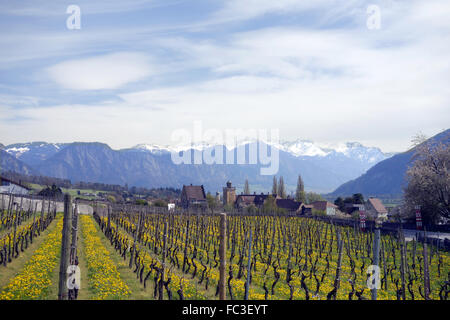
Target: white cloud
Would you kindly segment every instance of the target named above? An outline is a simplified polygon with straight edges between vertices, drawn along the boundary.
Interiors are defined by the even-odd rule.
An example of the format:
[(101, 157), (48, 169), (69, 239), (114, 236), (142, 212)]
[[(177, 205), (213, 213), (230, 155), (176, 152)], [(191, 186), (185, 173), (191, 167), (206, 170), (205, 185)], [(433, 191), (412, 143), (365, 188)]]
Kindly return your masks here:
[(321, 8), (340, 10), (350, 6), (354, 6), (362, 0), (348, 0), (344, 2), (337, 0), (316, 0), (310, 1), (288, 0), (248, 0), (244, 1), (240, 0), (229, 0), (224, 2), (223, 8), (213, 15), (211, 20), (221, 21), (242, 20), (250, 19), (272, 13), (285, 14), (304, 11)]
[(122, 52), (90, 58), (66, 61), (55, 65), (47, 69), (47, 73), (51, 79), (64, 88), (76, 90), (87, 90), (116, 89), (121, 87), (128, 83), (141, 80), (151, 75), (154, 70), (149, 62), (149, 58), (143, 54), (128, 52)]
[[(60, 57), (67, 48), (78, 48), (84, 56), (101, 48), (119, 47), (142, 52), (152, 52), (152, 61), (142, 54), (127, 53), (63, 62), (49, 69), (52, 79), (65, 88), (86, 90), (119, 88), (134, 81), (141, 81), (135, 86), (110, 93), (120, 97), (122, 101), (100, 103), (46, 106), (35, 108), (5, 109), (3, 114), (14, 114), (21, 122), (1, 122), (0, 136), (26, 141), (30, 136), (45, 140), (97, 140), (106, 142), (115, 147), (125, 147), (142, 142), (170, 143), (170, 132), (178, 128), (190, 129), (194, 120), (203, 120), (207, 128), (279, 128), (284, 139), (302, 138), (327, 143), (353, 140), (380, 147), (387, 151), (402, 151), (409, 146), (410, 137), (420, 130), (431, 136), (450, 123), (448, 108), (450, 101), (449, 33), (448, 4), (437, 0), (398, 2), (380, 0), (382, 22), (380, 30), (371, 31), (366, 28), (365, 0), (348, 2), (356, 6), (346, 17), (349, 24), (333, 28), (318, 27), (315, 22), (275, 26), (269, 22), (264, 28), (227, 28), (223, 21), (235, 18), (243, 21), (270, 13), (298, 12), (316, 8), (323, 12), (322, 23), (345, 16), (342, 4), (335, 1), (258, 1), (229, 1), (214, 17), (223, 24), (216, 36), (216, 29), (203, 31), (198, 34), (186, 33), (181, 30), (156, 34), (147, 29), (139, 32), (135, 29), (114, 30), (100, 36), (94, 32), (72, 35), (73, 40), (61, 35), (59, 45), (52, 36), (46, 42), (49, 46), (22, 41), (32, 47), (42, 47), (42, 56), (54, 55)], [(157, 73), (172, 76), (169, 80), (152, 82), (152, 87), (145, 86), (143, 79)], [(12, 35), (0, 41), (7, 49), (17, 38)], [(6, 65), (18, 55), (4, 52), (2, 61)], [(30, 55), (33, 50), (19, 50)]]

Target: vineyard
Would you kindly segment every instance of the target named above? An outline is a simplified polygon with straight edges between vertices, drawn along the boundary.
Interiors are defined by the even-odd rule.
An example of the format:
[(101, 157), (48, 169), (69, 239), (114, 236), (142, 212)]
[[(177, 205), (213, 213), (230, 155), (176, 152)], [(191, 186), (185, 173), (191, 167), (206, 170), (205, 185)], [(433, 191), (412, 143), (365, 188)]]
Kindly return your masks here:
[[(378, 236), (371, 230), (362, 231), (357, 227), (343, 227), (311, 218), (276, 215), (233, 215), (193, 214), (169, 212), (155, 212), (148, 208), (97, 203), (92, 204), (93, 214), (78, 214), (77, 205), (74, 201), (73, 213), (78, 222), (72, 227), (71, 262), (79, 267), (81, 279), (77, 299), (156, 299), (162, 300), (219, 299), (221, 289), (229, 300), (358, 300), (371, 299), (373, 291), (367, 287), (372, 275), (367, 269), (374, 264), (379, 266), (379, 286), (376, 293), (379, 300), (421, 300), (425, 299), (448, 300), (450, 289), (450, 254), (437, 246), (415, 241), (406, 241), (401, 230), (395, 234), (384, 234), (379, 238), (377, 264), (374, 260), (374, 245)], [(52, 200), (41, 199), (25, 206), (17, 199), (11, 198), (1, 211), (0, 240), (0, 299), (58, 299), (58, 284), (61, 256), (64, 252), (63, 231), (63, 214)]]

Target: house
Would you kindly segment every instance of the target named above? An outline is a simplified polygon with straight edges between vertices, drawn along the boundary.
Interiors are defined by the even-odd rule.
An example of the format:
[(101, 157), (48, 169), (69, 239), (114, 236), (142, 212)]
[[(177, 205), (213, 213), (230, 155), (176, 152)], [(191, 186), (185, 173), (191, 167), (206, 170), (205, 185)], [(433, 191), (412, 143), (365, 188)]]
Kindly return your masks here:
[(328, 201), (316, 201), (310, 204), (313, 206), (313, 209), (323, 211), (327, 214), (325, 215), (335, 215), (336, 213), (336, 209), (339, 207)]
[(347, 203), (345, 203), (344, 209), (346, 213), (351, 214), (356, 211), (359, 211), (360, 209), (361, 204)]
[(303, 213), (302, 209), (304, 205), (300, 202), (296, 201), (292, 199), (276, 199), (276, 204), (278, 208), (284, 209), (290, 212)]
[(313, 205), (304, 205), (302, 206), (302, 210), (301, 214), (304, 215), (311, 215), (312, 213), (312, 209), (314, 208)]
[(27, 195), (32, 189), (24, 185), (20, 182), (16, 182), (6, 178), (0, 176), (0, 193), (8, 193), (20, 195)]
[[(269, 194), (262, 194), (264, 193), (259, 194), (253, 193), (255, 194), (244, 194), (238, 195), (236, 199), (235, 206), (236, 208), (241, 209), (246, 207), (250, 205), (253, 205), (259, 208), (260, 208), (264, 205), (264, 201), (271, 195)], [(275, 198), (277, 197), (274, 193), (271, 197)]]
[(184, 185), (183, 186), (181, 194), (181, 207), (187, 209), (187, 208), (202, 207), (207, 207), (206, 193), (205, 192), (203, 185), (199, 186), (193, 186), (192, 184), (188, 186)]
[(388, 211), (382, 203), (380, 199), (372, 197), (370, 197), (366, 203), (366, 213), (376, 218), (387, 219)]

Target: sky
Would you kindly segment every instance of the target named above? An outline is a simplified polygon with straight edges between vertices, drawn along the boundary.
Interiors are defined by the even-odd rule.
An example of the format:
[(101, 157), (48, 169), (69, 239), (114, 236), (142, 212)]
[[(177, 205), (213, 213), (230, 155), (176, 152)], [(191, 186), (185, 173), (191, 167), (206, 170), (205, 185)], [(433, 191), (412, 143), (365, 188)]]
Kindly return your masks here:
[[(98, 141), (106, 143), (115, 149), (130, 147), (141, 143), (172, 144), (172, 133), (179, 129), (193, 130), (195, 121), (200, 121), (205, 129), (278, 129), (282, 140), (304, 139), (326, 144), (356, 141), (390, 152), (404, 151), (410, 147), (412, 137), (419, 132), (431, 137), (450, 126), (450, 5), (449, 0), (405, 1), (383, 0), (276, 0), (220, 0), (35, 1), (0, 1), (0, 142), (6, 144), (35, 141), (59, 142)], [(72, 22), (69, 4), (80, 8), (80, 29), (68, 28), (67, 21)]]

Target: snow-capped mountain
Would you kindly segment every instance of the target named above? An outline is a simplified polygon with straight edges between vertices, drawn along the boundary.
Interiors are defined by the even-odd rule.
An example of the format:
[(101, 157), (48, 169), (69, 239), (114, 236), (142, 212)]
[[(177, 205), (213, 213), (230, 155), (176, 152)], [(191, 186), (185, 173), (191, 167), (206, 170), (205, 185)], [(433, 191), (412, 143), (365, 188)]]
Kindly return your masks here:
[(167, 146), (163, 146), (155, 144), (139, 144), (127, 150), (134, 151), (149, 152), (151, 153), (158, 154), (171, 152), (173, 150), (171, 147)]
[(295, 141), (285, 141), (280, 144), (281, 149), (292, 154), (296, 156), (325, 156), (331, 152), (324, 149), (319, 146), (313, 142), (308, 140), (297, 140)]
[[(284, 141), (276, 144), (272, 143), (271, 145), (296, 157), (324, 157), (343, 156), (370, 164), (374, 164), (387, 158), (394, 154), (384, 154), (379, 148), (373, 147), (367, 147), (357, 142), (351, 142), (339, 144), (333, 146), (329, 145), (321, 145), (308, 140), (301, 140), (299, 139), (294, 141)], [(139, 144), (130, 149), (136, 150), (145, 151), (158, 154), (167, 152), (189, 150), (187, 149), (202, 150), (215, 146), (215, 144), (207, 142), (199, 142), (191, 145), (179, 146), (163, 146), (155, 144)], [(246, 140), (236, 144), (239, 146), (256, 142), (253, 140)]]
[(4, 152), (5, 151), (16, 158), (21, 160), (29, 165), (36, 165), (45, 160), (49, 158), (64, 148), (68, 144), (40, 142), (19, 143), (9, 145), (4, 148)]
[[(40, 174), (79, 181), (87, 181), (151, 187), (180, 187), (180, 185), (190, 183), (203, 184), (211, 191), (220, 191), (224, 182), (230, 179), (238, 186), (244, 183), (245, 178), (249, 179), (250, 184), (259, 185), (259, 191), (270, 190), (273, 177), (260, 175), (259, 165), (243, 165), (203, 164), (194, 166), (186, 165), (176, 165), (171, 161), (170, 152), (192, 149), (203, 150), (217, 145), (210, 142), (202, 142), (184, 146), (167, 146), (155, 144), (140, 144), (128, 149), (114, 150), (104, 143), (83, 143), (77, 142), (65, 144), (38, 142), (8, 145), (3, 148), (12, 158), (30, 167)], [(380, 161), (390, 157), (377, 148), (366, 147), (356, 142), (342, 144), (335, 146), (324, 146), (311, 141), (298, 140), (286, 141), (271, 145), (279, 150), (279, 172), (275, 175), (284, 177), (288, 190), (295, 189), (297, 176), (301, 173), (308, 191), (328, 192), (345, 182), (356, 178)], [(246, 140), (236, 144), (244, 147), (256, 141)], [(232, 146), (227, 146), (227, 150), (232, 150)], [(4, 166), (1, 170), (10, 170)]]

